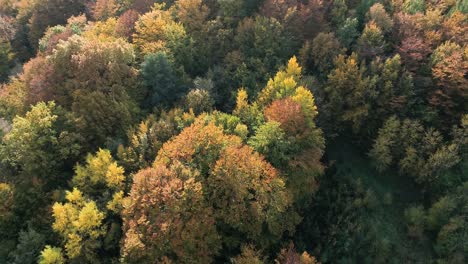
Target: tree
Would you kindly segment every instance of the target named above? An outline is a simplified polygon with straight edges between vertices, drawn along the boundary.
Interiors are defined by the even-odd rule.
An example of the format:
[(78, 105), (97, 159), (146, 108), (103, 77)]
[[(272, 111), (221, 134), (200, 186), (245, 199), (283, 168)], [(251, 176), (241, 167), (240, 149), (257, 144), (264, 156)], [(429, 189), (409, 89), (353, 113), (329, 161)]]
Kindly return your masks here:
[(101, 244), (101, 239), (105, 232), (102, 225), (105, 215), (97, 207), (96, 203), (83, 197), (83, 193), (74, 187), (73, 191), (66, 191), (66, 203), (55, 203), (52, 208), (54, 218), (53, 229), (63, 238), (65, 245), (65, 251), (68, 258), (90, 262), (94, 261), (97, 257), (97, 250)]
[(97, 0), (93, 8), (93, 15), (96, 20), (105, 20), (109, 18), (114, 16), (116, 12), (118, 7), (116, 1), (114, 0)]
[(348, 10), (347, 1), (345, 0), (333, 0), (332, 6), (330, 12), (330, 19), (335, 28), (338, 28), (339, 26), (344, 24)]
[[(453, 169), (459, 164), (461, 160), (460, 155), (463, 145), (455, 138), (449, 141), (444, 141), (440, 132), (432, 128), (424, 128), (418, 121), (406, 119), (401, 121), (395, 117), (391, 117), (385, 123), (383, 127), (379, 130), (379, 134), (375, 141), (370, 154), (379, 170), (384, 170), (392, 166), (397, 165), (401, 174), (413, 177), (415, 181), (420, 184), (426, 189), (436, 188), (441, 189), (446, 189), (456, 184), (456, 177), (448, 172)], [(455, 128), (453, 135), (457, 135), (457, 128)]]
[(279, 123), (284, 131), (289, 135), (295, 136), (299, 136), (305, 132), (306, 128), (306, 123), (304, 113), (302, 112), (301, 105), (293, 100), (291, 97), (286, 97), (285, 99), (277, 100), (275, 101), (264, 110), (267, 121), (274, 121)]
[(131, 40), (133, 35), (135, 32), (135, 24), (139, 17), (139, 16), (138, 12), (132, 9), (125, 11), (122, 15), (120, 15), (117, 21), (116, 32), (121, 36), (123, 36), (130, 40)]
[(431, 52), (431, 48), (429, 44), (423, 39), (417, 36), (411, 36), (402, 40), (401, 44), (398, 48), (399, 53), (409, 70), (416, 72), (422, 64), (426, 62), (428, 56)]
[(357, 44), (359, 52), (359, 56), (364, 59), (370, 59), (383, 54), (386, 48), (386, 43), (384, 39), (382, 31), (373, 20), (370, 23), (366, 24), (362, 34), (358, 40)]
[(45, 238), (44, 235), (40, 234), (30, 227), (29, 227), (27, 231), (24, 230), (20, 231), (19, 236), (18, 243), (16, 249), (12, 252), (10, 254), (11, 263), (16, 264), (24, 263), (25, 264), (31, 264), (36, 263), (41, 250), (44, 246), (45, 242)]
[(181, 44), (186, 37), (186, 31), (181, 23), (174, 21), (169, 11), (163, 9), (164, 5), (156, 5), (151, 11), (141, 16), (136, 23), (135, 29), (136, 33), (132, 36), (135, 44), (143, 54), (156, 53), (160, 51), (176, 55)]
[(387, 33), (391, 31), (393, 26), (393, 22), (389, 15), (387, 13), (384, 7), (381, 3), (375, 3), (369, 10), (368, 15), (367, 13), (368, 19), (368, 20), (372, 21), (385, 33)]
[(313, 0), (306, 2), (294, 0), (268, 0), (263, 2), (263, 4), (260, 10), (262, 15), (275, 18), (283, 24), (287, 30), (287, 31), (292, 33), (291, 35), (301, 40), (308, 39), (313, 39), (320, 31), (327, 31), (328, 27), (326, 20), (324, 16), (326, 5), (324, 5), (323, 1), (317, 0)]
[(314, 256), (310, 256), (305, 250), (302, 254), (297, 253), (295, 249), (293, 244), (291, 243), (289, 247), (281, 249), (281, 250), (277, 257), (275, 261), (275, 263), (280, 264), (288, 264), (292, 263), (303, 264), (320, 264), (320, 262), (318, 262)]
[[(200, 183), (195, 178), (194, 171), (180, 164), (167, 168), (161, 166), (145, 169), (136, 174), (130, 195), (126, 200), (123, 215), (124, 225), (123, 256), (125, 261), (129, 263), (138, 263), (157, 260), (162, 261), (165, 257), (181, 263), (207, 263), (216, 255), (220, 247), (220, 238), (216, 230), (213, 210), (204, 201), (204, 190)], [(145, 219), (144, 223), (139, 219)]]
[(75, 169), (75, 175), (72, 180), (72, 185), (82, 191), (85, 195), (96, 198), (109, 196), (107, 199), (114, 193), (124, 190), (125, 178), (123, 167), (118, 166), (117, 162), (114, 161), (109, 151), (100, 149), (95, 155), (88, 154), (86, 158), (86, 165), (77, 165)]
[(67, 161), (74, 160), (80, 152), (80, 137), (76, 133), (72, 132), (72, 126), (64, 120), (64, 116), (60, 114), (61, 110), (54, 102), (45, 103), (41, 102), (34, 106), (24, 117), (18, 116), (14, 118), (11, 131), (4, 136), (0, 150), (0, 156), (3, 163), (8, 164), (30, 176), (38, 177), (42, 180), (53, 183), (54, 176), (57, 177), (58, 172), (62, 170), (67, 163)]
[(53, 71), (52, 80), (57, 80), (50, 89), (57, 89), (57, 101), (66, 106), (71, 106), (70, 102), (73, 98), (73, 94), (76, 90), (91, 91), (97, 91), (109, 95), (110, 99), (115, 99), (129, 95), (135, 100), (139, 100), (142, 95), (136, 89), (137, 85), (136, 80), (137, 71), (134, 67), (135, 61), (135, 54), (132, 45), (120, 39), (112, 41), (99, 41), (95, 39), (87, 39), (76, 35), (69, 38), (67, 42), (63, 42), (57, 46), (52, 56), (48, 57), (48, 61), (53, 67)]
[(425, 11), (425, 1), (423, 0), (406, 0), (403, 5), (403, 10), (406, 12), (410, 14), (414, 14), (419, 12), (422, 13)]
[(193, 109), (192, 110), (196, 115), (205, 112), (210, 112), (212, 109), (214, 103), (208, 91), (207, 90), (193, 89), (186, 95), (185, 99), (185, 103), (187, 108), (187, 110)]
[[(369, 67), (371, 77), (373, 75), (376, 80), (376, 86), (374, 100), (371, 107), (373, 112), (377, 113), (374, 118), (380, 126), (380, 121), (386, 118), (390, 115), (395, 114), (400, 116), (404, 116), (411, 113), (411, 109), (414, 107), (416, 98), (412, 75), (407, 71), (401, 61), (401, 58), (398, 54), (383, 61), (380, 57), (374, 59)], [(370, 123), (368, 127), (373, 127)]]
[(456, 11), (448, 18), (443, 21), (442, 26), (443, 35), (445, 39), (452, 41), (460, 45), (462, 45), (468, 41), (468, 37), (463, 33), (467, 30), (468, 25), (466, 21), (466, 15), (459, 11)]
[(65, 2), (60, 0), (40, 0), (34, 2), (32, 8), (32, 12), (31, 17), (29, 21), (29, 27), (28, 38), (29, 42), (35, 51), (39, 40), (43, 34), (49, 26), (61, 25), (66, 23), (67, 19), (73, 15), (78, 15), (85, 12), (85, 1), (73, 0)]
[[(109, 41), (99, 41), (95, 39), (87, 39), (75, 34), (65, 42), (61, 42), (55, 49), (53, 54), (45, 59), (44, 63), (46, 68), (45, 82), (35, 87), (38, 93), (57, 101), (57, 103), (68, 109), (71, 109), (77, 121), (81, 134), (85, 136), (90, 145), (102, 145), (112, 137), (118, 137), (124, 135), (132, 117), (138, 112), (137, 102), (143, 99), (142, 89), (137, 89), (137, 71), (133, 66), (135, 62), (135, 56), (132, 46), (120, 39)], [(30, 85), (36, 83), (25, 81)], [(35, 73), (31, 76), (38, 78)]]
[(452, 42), (445, 42), (435, 50), (432, 56), (432, 75), (437, 80), (439, 85), (443, 87), (444, 92), (449, 95), (460, 95), (465, 99), (468, 95), (468, 81), (465, 77), (468, 71), (468, 57), (467, 48), (464, 48)]
[(452, 192), (442, 197), (430, 207), (427, 213), (427, 217), (429, 222), (429, 229), (435, 231), (437, 234), (436, 242), (434, 247), (439, 261), (451, 261), (454, 263), (462, 263), (466, 258), (467, 249), (462, 247), (464, 239), (466, 239), (466, 217), (467, 213), (464, 207), (468, 198), (467, 196), (468, 184), (464, 182)]
[(144, 84), (147, 88), (148, 92), (146, 104), (148, 108), (158, 107), (160, 105), (172, 105), (184, 92), (185, 88), (180, 77), (179, 77), (174, 64), (165, 53), (159, 52), (155, 54), (148, 54), (141, 66), (141, 72)]
[(421, 239), (424, 231), (425, 219), (425, 214), (424, 210), (422, 206), (418, 206), (416, 207), (410, 207), (404, 210), (404, 216), (407, 223), (408, 235), (413, 238)]
[(128, 143), (126, 147), (120, 145), (118, 149), (117, 155), (119, 159), (119, 164), (123, 165), (127, 172), (135, 172), (151, 165), (163, 143), (167, 141), (172, 137), (176, 135), (184, 128), (193, 122), (194, 117), (192, 113), (183, 112), (180, 108), (174, 108), (167, 112), (163, 111), (158, 118), (152, 115), (148, 116), (148, 118), (140, 123), (137, 127), (133, 128), (128, 131)]
[(179, 21), (183, 24), (184, 28), (186, 28), (189, 33), (196, 31), (201, 30), (208, 17), (210, 11), (208, 7), (204, 4), (202, 0), (176, 0), (173, 6), (174, 11)]
[[(315, 124), (315, 118), (318, 114), (313, 94), (306, 88), (297, 84), (301, 81), (301, 68), (294, 57), (289, 60), (286, 67), (279, 71), (273, 78), (269, 80), (265, 88), (259, 93), (256, 101), (249, 107), (245, 106), (244, 98), (238, 98), (238, 106), (235, 110), (242, 113), (241, 109), (250, 110), (257, 106), (263, 111), (267, 121), (279, 122), (281, 132), (271, 124), (261, 125), (255, 129), (256, 135), (248, 142), (265, 151), (271, 147), (276, 148), (280, 147), (279, 154), (276, 150), (272, 155), (264, 153), (276, 165), (281, 164), (280, 168), (287, 172), (287, 181), (288, 187), (294, 194), (296, 202), (303, 202), (309, 200), (311, 194), (316, 191), (317, 187), (316, 177), (324, 172), (320, 160), (323, 153), (324, 141), (321, 129), (317, 128)], [(284, 138), (272, 138), (273, 135), (284, 135)], [(272, 135), (265, 136), (270, 131)]]
[(358, 67), (358, 56), (354, 52), (351, 56), (347, 57), (340, 55), (335, 59), (335, 67), (328, 76), (327, 86), (325, 87), (325, 91), (327, 98), (327, 108), (332, 114), (335, 120), (350, 124), (355, 132), (359, 131), (364, 121), (367, 117), (369, 113), (369, 96), (372, 95), (374, 87), (373, 80), (368, 77), (364, 77), (365, 66)]
[(236, 264), (264, 264), (265, 262), (264, 258), (261, 256), (260, 252), (255, 250), (252, 246), (243, 246), (241, 252), (241, 254), (237, 256), (233, 259), (233, 263)]
[(74, 115), (77, 120), (77, 126), (81, 135), (85, 137), (89, 145), (90, 149), (95, 150), (93, 146), (112, 143), (113, 138), (123, 138), (127, 129), (131, 126), (133, 118), (136, 114), (138, 109), (134, 102), (126, 94), (118, 95), (114, 98), (110, 97), (107, 93), (96, 91), (89, 92), (81, 90), (75, 93), (75, 99), (72, 105), (72, 110)]
[(46, 246), (44, 250), (41, 253), (41, 255), (38, 263), (41, 264), (64, 264), (65, 260), (62, 254), (62, 250), (59, 248), (48, 246)]
[(313, 40), (312, 44), (305, 44), (301, 51), (303, 55), (301, 59), (301, 63), (306, 66), (311, 65), (309, 68), (312, 72), (317, 72), (321, 76), (326, 76), (333, 67), (333, 63), (336, 56), (342, 53), (342, 49), (340, 44), (333, 33), (319, 33)]
[(73, 16), (68, 19), (66, 25), (59, 25), (51, 27), (47, 29), (42, 37), (39, 41), (39, 51), (44, 55), (51, 55), (56, 47), (60, 40), (66, 41), (70, 37), (75, 34), (81, 34), (84, 30), (87, 25), (87, 20), (85, 15), (81, 15), (77, 16)]
[(379, 129), (378, 136), (374, 143), (369, 155), (375, 161), (375, 165), (378, 171), (382, 171), (386, 170), (392, 163), (393, 156), (391, 152), (391, 148), (393, 148), (397, 141), (397, 137), (400, 126), (400, 122), (395, 116), (386, 120), (386, 121), (382, 129)]
[(260, 89), (257, 83), (262, 83), (267, 80), (265, 77), (270, 73), (277, 70), (287, 59), (291, 57), (300, 46), (299, 42), (294, 39), (287, 36), (285, 28), (280, 22), (273, 18), (258, 16), (254, 18), (246, 18), (240, 22), (236, 30), (234, 40), (237, 50), (226, 56), (226, 63), (232, 64), (234, 76), (229, 78), (239, 87), (244, 87), (248, 88), (251, 94), (256, 95)]
[[(221, 239), (224, 250), (232, 250), (239, 247), (243, 241), (241, 237), (245, 237), (263, 247), (269, 247), (280, 236), (285, 232), (291, 232), (297, 222), (297, 217), (290, 206), (291, 200), (285, 189), (283, 180), (279, 177), (277, 171), (250, 147), (243, 145), (241, 139), (236, 136), (224, 134), (222, 128), (218, 127), (212, 122), (207, 123), (202, 119), (197, 119), (194, 124), (184, 129), (180, 134), (164, 144), (160, 150), (153, 165), (154, 170), (164, 170), (176, 175), (175, 180), (184, 184), (196, 184), (192, 187), (183, 189), (187, 191), (199, 189), (200, 194), (192, 202), (200, 202), (201, 207), (212, 212), (213, 221), (212, 225)], [(167, 226), (167, 231), (159, 234), (177, 232), (185, 225), (175, 224)], [(140, 217), (133, 217), (125, 221), (136, 228), (145, 228), (145, 224), (134, 222)], [(139, 245), (134, 253), (144, 254), (149, 251)], [(179, 207), (170, 205), (168, 212), (177, 212)], [(130, 203), (137, 205), (145, 204), (137, 202), (134, 197)], [(186, 209), (180, 213), (197, 213)], [(144, 240), (151, 237), (137, 235)], [(193, 254), (186, 250), (179, 254)], [(149, 222), (160, 222), (159, 217)], [(205, 213), (196, 217), (211, 216)], [(206, 232), (210, 229), (202, 229), (198, 231)], [(176, 194), (168, 197), (181, 197)], [(165, 193), (157, 191), (161, 196)], [(198, 223), (205, 224), (206, 220)], [(129, 232), (125, 228), (127, 237)], [(132, 235), (133, 242), (136, 237)], [(198, 205), (191, 208), (199, 208)], [(146, 234), (146, 231), (138, 234)], [(134, 193), (139, 196), (139, 192)]]
[(352, 45), (356, 40), (359, 35), (358, 26), (358, 22), (357, 18), (349, 18), (348, 16), (344, 22), (337, 30), (337, 37), (340, 41), (343, 47), (350, 49)]
[(12, 66), (13, 59), (14, 55), (11, 49), (11, 46), (9, 42), (4, 40), (0, 37), (0, 83), (7, 81), (9, 77), (10, 69)]

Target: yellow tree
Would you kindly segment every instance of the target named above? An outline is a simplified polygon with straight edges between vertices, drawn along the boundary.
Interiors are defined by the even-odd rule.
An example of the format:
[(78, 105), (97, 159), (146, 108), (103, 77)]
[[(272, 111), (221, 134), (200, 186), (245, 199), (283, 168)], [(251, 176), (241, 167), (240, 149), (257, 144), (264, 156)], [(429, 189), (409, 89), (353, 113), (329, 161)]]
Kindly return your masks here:
[(185, 38), (186, 34), (185, 30), (182, 24), (174, 20), (170, 12), (166, 10), (163, 10), (164, 5), (155, 5), (151, 11), (141, 16), (136, 23), (135, 30), (136, 31), (133, 37), (134, 42), (139, 49), (145, 54), (151, 53), (155, 53), (159, 51), (170, 52), (179, 44), (181, 40)]
[(67, 191), (66, 196), (67, 203), (55, 203), (52, 208), (54, 220), (53, 229), (60, 234), (64, 241), (65, 251), (68, 258), (80, 260), (87, 262), (91, 262), (97, 258), (97, 250), (101, 245), (100, 239), (102, 238), (105, 232), (102, 222), (104, 218), (104, 213), (99, 210), (95, 202), (87, 199), (83, 196), (82, 192), (75, 188), (72, 192)]

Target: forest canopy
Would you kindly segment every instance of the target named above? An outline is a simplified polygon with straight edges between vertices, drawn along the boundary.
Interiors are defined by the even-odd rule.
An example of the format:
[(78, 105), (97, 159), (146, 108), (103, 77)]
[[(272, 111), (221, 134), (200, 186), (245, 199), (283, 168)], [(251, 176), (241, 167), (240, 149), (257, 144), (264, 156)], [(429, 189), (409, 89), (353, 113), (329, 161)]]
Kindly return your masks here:
[(412, 263), (465, 264), (468, 260), (468, 0), (56, 0), (0, 0), (0, 263), (12, 264), (121, 263), (232, 263), (237, 264)]

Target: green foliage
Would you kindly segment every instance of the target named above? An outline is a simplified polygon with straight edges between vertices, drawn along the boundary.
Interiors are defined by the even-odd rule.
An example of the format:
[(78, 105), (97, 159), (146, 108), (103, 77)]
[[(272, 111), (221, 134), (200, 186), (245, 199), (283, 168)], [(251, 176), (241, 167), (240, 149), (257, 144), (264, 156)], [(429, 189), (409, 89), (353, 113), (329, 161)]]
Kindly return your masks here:
[(256, 130), (254, 135), (249, 139), (248, 144), (254, 148), (257, 151), (262, 154), (276, 167), (284, 167), (288, 160), (288, 148), (289, 142), (285, 139), (285, 135), (284, 131), (280, 127), (281, 124), (277, 122), (271, 121), (272, 122), (267, 122), (262, 125)]
[(423, 0), (406, 0), (403, 5), (403, 10), (406, 12), (411, 14), (420, 13), (424, 12), (426, 8), (425, 1)]
[(3, 163), (8, 164), (31, 175), (35, 175), (47, 179), (52, 180), (51, 176), (55, 175), (67, 160), (75, 158), (80, 153), (79, 136), (71, 131), (71, 127), (62, 121), (59, 115), (61, 111), (60, 107), (57, 107), (53, 101), (48, 103), (38, 103), (23, 117), (18, 116), (14, 118), (11, 131), (4, 136), (0, 150), (0, 156)]
[(147, 88), (148, 92), (146, 105), (148, 108), (157, 107), (161, 105), (172, 105), (184, 92), (185, 88), (178, 75), (174, 64), (165, 53), (160, 52), (155, 54), (149, 54), (145, 56), (145, 60), (141, 66), (141, 73), (144, 84)]
[(168, 112), (162, 112), (158, 119), (152, 115), (151, 115), (145, 120), (141, 122), (138, 126), (128, 131), (128, 143), (126, 147), (120, 144), (117, 153), (119, 160), (119, 164), (122, 164), (127, 171), (134, 172), (144, 168), (150, 166), (163, 143), (180, 132), (181, 130), (192, 122), (193, 116), (191, 113), (184, 113), (181, 109), (175, 108)]
[(331, 20), (335, 27), (341, 26), (346, 19), (346, 16), (348, 9), (347, 5), (346, 0), (334, 0), (332, 6), (332, 8), (330, 14)]
[(419, 207), (411, 207), (405, 210), (404, 214), (407, 225), (408, 231), (408, 235), (413, 238), (421, 238), (424, 230), (425, 220), (425, 214), (424, 210), (422, 206), (417, 206)]
[(0, 83), (2, 83), (9, 79), (8, 78), (12, 64), (14, 55), (11, 49), (11, 44), (7, 41), (3, 40), (3, 38), (0, 38)]
[(341, 42), (343, 47), (345, 47), (349, 49), (356, 40), (359, 35), (358, 28), (358, 22), (357, 18), (350, 18), (348, 17), (337, 31), (337, 36), (340, 41)]
[(305, 65), (311, 65), (308, 67), (311, 72), (316, 72), (320, 73), (320, 75), (325, 77), (328, 73), (334, 66), (334, 60), (336, 56), (342, 53), (341, 43), (336, 38), (334, 33), (319, 33), (314, 39), (312, 43), (310, 44), (307, 42), (301, 51), (301, 63)]
[[(378, 170), (382, 171), (387, 169), (391, 166), (399, 165), (400, 173), (414, 177), (415, 181), (427, 187), (443, 189), (456, 184), (458, 177), (449, 173), (450, 170), (459, 165), (461, 160), (460, 153), (462, 145), (456, 143), (456, 141), (444, 141), (439, 131), (432, 128), (425, 129), (419, 122), (406, 119), (402, 121), (395, 117), (391, 117), (386, 121), (384, 125), (379, 131), (379, 133), (369, 154), (373, 159)], [(457, 134), (455, 127), (454, 133)]]
[(36, 263), (41, 250), (45, 244), (45, 236), (28, 227), (28, 231), (24, 231), (24, 230), (19, 233), (19, 237), (17, 246), (15, 250), (9, 254), (11, 261), (10, 263), (18, 264), (22, 263), (27, 264), (32, 264)]
[(108, 94), (97, 91), (89, 92), (81, 91), (77, 91), (75, 100), (72, 105), (72, 110), (77, 119), (77, 125), (81, 134), (86, 138), (89, 143), (101, 144), (105, 143), (109, 144), (113, 137), (122, 137), (130, 126), (135, 115), (138, 110), (135, 104), (127, 95), (123, 94), (120, 101), (110, 98)]

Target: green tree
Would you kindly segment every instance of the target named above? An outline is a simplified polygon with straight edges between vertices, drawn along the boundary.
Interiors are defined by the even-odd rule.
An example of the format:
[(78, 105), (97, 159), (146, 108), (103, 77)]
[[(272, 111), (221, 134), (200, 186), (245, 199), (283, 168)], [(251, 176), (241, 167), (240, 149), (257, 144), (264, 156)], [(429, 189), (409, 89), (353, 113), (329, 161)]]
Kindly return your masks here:
[(336, 28), (344, 24), (348, 10), (347, 1), (345, 0), (333, 0), (332, 7), (330, 13), (330, 17), (333, 24)]
[(180, 77), (179, 77), (174, 64), (165, 53), (159, 52), (155, 54), (148, 54), (141, 66), (141, 73), (144, 84), (147, 88), (148, 92), (146, 105), (150, 108), (162, 105), (171, 105), (185, 92), (185, 88)]
[(10, 254), (11, 263), (18, 264), (22, 263), (27, 264), (31, 264), (36, 263), (41, 250), (45, 244), (45, 236), (37, 232), (33, 229), (30, 226), (27, 231), (23, 230), (19, 233), (18, 243), (16, 249), (12, 252)]
[(355, 42), (356, 40), (359, 36), (358, 26), (358, 22), (357, 18), (349, 18), (348, 16), (344, 22), (337, 30), (337, 37), (340, 41), (343, 47), (350, 49)]
[[(395, 117), (391, 117), (386, 121), (384, 125), (379, 131), (379, 135), (375, 140), (370, 155), (374, 160), (377, 168), (382, 171), (393, 166), (398, 165), (400, 173), (413, 177), (416, 182), (423, 185), (424, 189), (429, 189), (433, 188), (445, 190), (456, 185), (459, 178), (449, 172), (460, 164), (461, 158), (460, 154), (464, 147), (464, 143), (461, 143), (457, 137), (444, 141), (441, 133), (433, 128), (425, 128), (417, 121), (407, 119), (400, 121)], [(453, 134), (457, 135), (462, 131), (455, 127)]]
[(7, 41), (3, 40), (3, 38), (0, 38), (0, 83), (6, 82), (8, 79), (13, 60), (14, 55), (11, 49), (11, 44)]
[(24, 172), (28, 175), (38, 177), (42, 180), (53, 182), (54, 176), (56, 177), (58, 172), (61, 171), (68, 161), (73, 161), (80, 152), (80, 144), (81, 138), (76, 134), (72, 132), (73, 126), (69, 124), (61, 108), (56, 106), (54, 102), (45, 103), (41, 102), (34, 106), (24, 117), (18, 116), (14, 118), (11, 131), (3, 137), (2, 145), (0, 149), (0, 156), (3, 163), (8, 164)]
[(465, 181), (461, 186), (457, 187), (454, 191), (441, 198), (435, 203), (431, 207), (428, 212), (428, 218), (430, 225), (430, 229), (437, 232), (436, 242), (434, 247), (438, 257), (438, 261), (445, 261), (455, 263), (463, 263), (466, 259), (468, 251), (463, 245), (463, 241), (465, 241), (467, 237), (467, 221), (466, 219), (467, 213), (466, 209), (468, 185)]
[(425, 10), (426, 9), (425, 2), (424, 0), (406, 0), (403, 5), (403, 10), (408, 13), (411, 14), (419, 13), (423, 13)]

